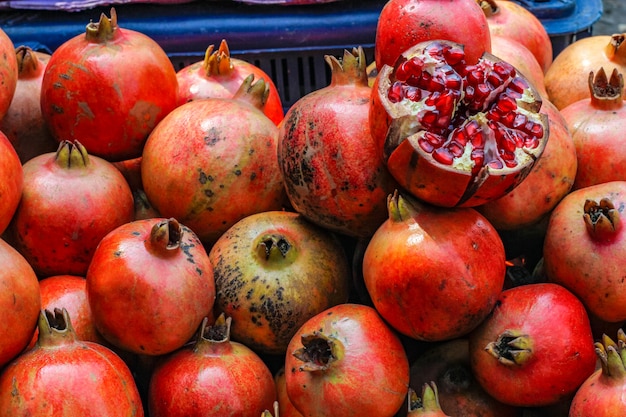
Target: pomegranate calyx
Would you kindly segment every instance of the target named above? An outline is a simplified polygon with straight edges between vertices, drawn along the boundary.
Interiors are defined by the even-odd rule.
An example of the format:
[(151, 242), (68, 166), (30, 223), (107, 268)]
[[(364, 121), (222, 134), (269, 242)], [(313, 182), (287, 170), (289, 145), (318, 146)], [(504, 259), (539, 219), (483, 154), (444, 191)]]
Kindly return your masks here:
[(593, 200), (587, 199), (584, 204), (584, 210), (583, 219), (585, 223), (587, 231), (592, 239), (598, 242), (611, 242), (618, 234), (621, 229), (621, 218), (619, 212), (609, 198), (602, 198), (599, 203)]
[(533, 355), (533, 342), (529, 335), (513, 330), (506, 330), (499, 335), (496, 341), (488, 343), (484, 349), (501, 363), (508, 366), (518, 365), (522, 365), (528, 361)]
[(260, 78), (254, 83), (254, 75), (250, 73), (243, 81), (241, 85), (233, 96), (233, 99), (242, 101), (250, 104), (260, 110), (262, 110), (269, 96), (269, 84), (267, 84), (263, 78)]
[(301, 342), (303, 347), (295, 350), (292, 355), (304, 363), (298, 369), (299, 371), (314, 372), (326, 371), (337, 361), (342, 359), (344, 354), (344, 346), (337, 338), (327, 335), (320, 331), (314, 331), (314, 332), (301, 335)]
[(146, 242), (149, 247), (155, 250), (159, 253), (164, 254), (171, 253), (180, 249), (183, 233), (183, 228), (177, 220), (173, 218), (163, 219), (154, 224), (151, 230), (150, 237)]
[(421, 398), (418, 396), (415, 390), (409, 387), (408, 398), (408, 417), (418, 416), (424, 414), (426, 414), (437, 411), (441, 411), (438, 394), (438, 389), (435, 382), (431, 381), (430, 383), (424, 383), (423, 385)]
[(624, 81), (623, 76), (615, 67), (613, 70), (609, 80), (603, 66), (595, 74), (595, 78), (593, 70), (590, 72), (588, 81), (593, 105), (604, 110), (610, 110), (617, 109), (623, 106), (623, 99)]
[(279, 233), (268, 233), (260, 236), (255, 246), (256, 254), (257, 258), (263, 262), (266, 266), (283, 266), (287, 263), (291, 263), (295, 257), (295, 249), (289, 239)]
[(261, 417), (279, 417), (279, 405), (278, 401), (274, 401), (273, 406), (273, 415), (271, 411), (266, 409), (266, 410), (263, 411)]
[(387, 196), (387, 206), (390, 220), (394, 222), (402, 222), (414, 217), (418, 210), (419, 202), (407, 195), (400, 193), (397, 189), (391, 194)]
[(484, 13), (486, 17), (490, 17), (496, 15), (500, 13), (500, 9), (495, 1), (496, 0), (476, 0), (477, 4), (480, 6)]
[(626, 65), (626, 42), (624, 42), (626, 39), (626, 33), (622, 33), (620, 34), (615, 34), (611, 35), (610, 41), (605, 47), (604, 51), (607, 58), (611, 61)]
[(230, 342), (230, 338), (232, 321), (232, 317), (226, 317), (225, 313), (221, 313), (212, 325), (209, 325), (208, 321), (208, 317), (205, 317), (202, 322), (198, 336), (198, 341), (205, 340), (214, 343)]
[(116, 9), (111, 7), (111, 16), (109, 19), (103, 12), (101, 15), (99, 21), (95, 24), (92, 20), (86, 27), (86, 40), (93, 43), (105, 43), (114, 38), (115, 35), (118, 28)]
[(36, 345), (41, 348), (50, 348), (72, 343), (78, 340), (68, 312), (65, 308), (56, 308), (52, 311), (47, 309), (40, 311), (38, 322), (38, 327), (39, 333)]
[(207, 48), (203, 62), (203, 68), (207, 77), (211, 76), (228, 75), (233, 71), (234, 67), (232, 63), (228, 46), (226, 40), (223, 39), (220, 44), (219, 48), (216, 52), (214, 49), (214, 45), (211, 45)]
[(54, 158), (57, 165), (63, 168), (72, 169), (82, 169), (90, 165), (89, 155), (86, 149), (79, 141), (75, 140), (74, 142), (64, 140), (60, 142)]
[(605, 334), (603, 334), (601, 342), (597, 342), (594, 344), (596, 353), (599, 359), (602, 370), (602, 374), (610, 378), (621, 379), (626, 377), (626, 336), (621, 327), (618, 331), (618, 341), (617, 343)]
[(18, 75), (20, 79), (27, 79), (36, 77), (40, 73), (41, 69), (41, 62), (33, 50), (29, 46), (21, 45), (16, 48), (16, 54), (18, 70)]
[(345, 49), (342, 61), (338, 59), (334, 56), (330, 55), (325, 55), (325, 60), (331, 68), (331, 85), (347, 85), (351, 84), (358, 85), (368, 85), (368, 79), (366, 59), (364, 49), (360, 46), (357, 48), (353, 48), (351, 52)]

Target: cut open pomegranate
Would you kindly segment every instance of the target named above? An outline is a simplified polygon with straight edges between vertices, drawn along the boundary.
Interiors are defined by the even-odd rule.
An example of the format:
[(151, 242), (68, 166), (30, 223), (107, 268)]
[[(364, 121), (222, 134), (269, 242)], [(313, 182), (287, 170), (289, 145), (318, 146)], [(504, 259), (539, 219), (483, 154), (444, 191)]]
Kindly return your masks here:
[(488, 53), (484, 54), (476, 64), (466, 65), (463, 46), (449, 41), (433, 40), (416, 44), (400, 56), (394, 66), (384, 65), (374, 82), (370, 117), (371, 131), (388, 169), (400, 184), (415, 196), (429, 203), (447, 207), (458, 206), (477, 206), (500, 197), (514, 188), (525, 178), (542, 152), (548, 139), (548, 124), (545, 116), (539, 113), (542, 102), (539, 94), (513, 66)]

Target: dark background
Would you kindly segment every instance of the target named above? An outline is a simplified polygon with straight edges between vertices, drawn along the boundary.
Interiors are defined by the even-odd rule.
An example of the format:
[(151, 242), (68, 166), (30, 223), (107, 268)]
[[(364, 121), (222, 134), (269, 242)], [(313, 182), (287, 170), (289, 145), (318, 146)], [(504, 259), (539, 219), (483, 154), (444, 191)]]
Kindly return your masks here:
[(604, 10), (600, 20), (593, 25), (593, 35), (610, 35), (616, 33), (626, 33), (626, 0), (603, 0), (603, 6)]

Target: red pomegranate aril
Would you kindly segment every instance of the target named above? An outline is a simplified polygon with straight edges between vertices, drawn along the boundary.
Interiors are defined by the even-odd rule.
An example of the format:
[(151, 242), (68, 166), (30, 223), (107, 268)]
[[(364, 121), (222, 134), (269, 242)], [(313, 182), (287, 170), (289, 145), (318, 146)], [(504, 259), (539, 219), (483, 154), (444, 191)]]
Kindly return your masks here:
[(447, 62), (451, 65), (455, 65), (460, 63), (464, 61), (465, 55), (464, 51), (461, 49), (456, 47), (452, 47), (450, 48), (446, 48), (444, 51), (444, 55), (446, 59)]
[(408, 99), (416, 102), (422, 99), (421, 90), (417, 87), (408, 86), (404, 91), (404, 96)]
[(496, 106), (501, 112), (505, 113), (509, 113), (514, 116), (511, 112), (517, 109), (518, 107), (516, 101), (512, 98), (505, 94), (502, 94), (499, 99), (496, 105)]
[(495, 72), (493, 71), (488, 74), (487, 79), (486, 81), (492, 86), (497, 88), (501, 86), (502, 85), (504, 80)]
[(440, 163), (448, 165), (452, 165), (454, 156), (451, 153), (447, 148), (440, 147), (432, 152), (432, 155), (435, 160)]
[(456, 90), (460, 89), (462, 85), (462, 81), (461, 77), (457, 74), (453, 73), (448, 75), (445, 81), (445, 87), (452, 90)]
[(429, 141), (424, 139), (425, 138), (420, 138), (418, 141), (419, 146), (425, 151), (429, 153), (433, 152), (435, 148)]
[(480, 69), (476, 69), (476, 70), (470, 72), (467, 76), (467, 82), (476, 87), (477, 86), (482, 83), (485, 78), (485, 76), (484, 72)]
[(510, 64), (506, 62), (498, 62), (494, 64), (493, 68), (495, 72), (499, 75), (503, 77), (514, 77), (516, 74), (514, 67)]
[(450, 153), (455, 157), (457, 158), (463, 155), (464, 151), (464, 147), (458, 143), (454, 141), (450, 143), (448, 148)]
[(396, 81), (391, 87), (389, 91), (388, 97), (391, 102), (394, 103), (401, 102), (404, 97), (404, 87), (402, 82), (400, 81)]
[(517, 77), (513, 79), (509, 85), (509, 88), (521, 95), (523, 94), (525, 90), (529, 88), (529, 84), (523, 79), (519, 77)]
[(519, 129), (526, 125), (527, 121), (528, 121), (525, 115), (521, 114), (516, 114), (513, 122), (511, 126), (509, 126), (515, 129)]

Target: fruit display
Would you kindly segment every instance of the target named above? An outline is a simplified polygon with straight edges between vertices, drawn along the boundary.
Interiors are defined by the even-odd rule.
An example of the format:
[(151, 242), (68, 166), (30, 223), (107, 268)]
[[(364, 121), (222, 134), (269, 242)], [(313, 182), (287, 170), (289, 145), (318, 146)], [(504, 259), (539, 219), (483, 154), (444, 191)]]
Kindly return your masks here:
[(586, 37), (556, 50), (542, 21), (524, 7), (507, 0), (386, 0), (373, 33), (374, 49), (344, 43), (342, 54), (323, 56), (328, 83), (285, 104), (280, 88), (296, 91), (256, 63), (230, 55), (228, 35), (207, 46), (202, 58), (180, 68), (157, 39), (124, 26), (124, 6), (98, 16), (48, 54), (14, 43), (0, 27), (0, 306), (3, 310), (0, 344), (0, 416), (65, 416), (400, 417), (423, 416), (476, 417), (609, 417), (626, 415), (626, 284), (621, 220), (626, 209), (626, 177), (623, 173), (624, 34)]

